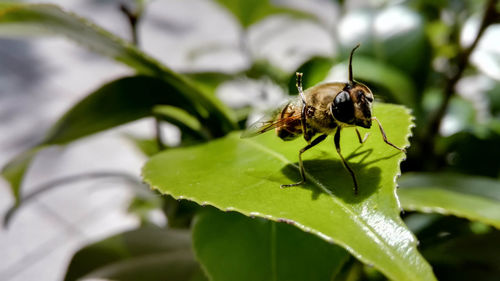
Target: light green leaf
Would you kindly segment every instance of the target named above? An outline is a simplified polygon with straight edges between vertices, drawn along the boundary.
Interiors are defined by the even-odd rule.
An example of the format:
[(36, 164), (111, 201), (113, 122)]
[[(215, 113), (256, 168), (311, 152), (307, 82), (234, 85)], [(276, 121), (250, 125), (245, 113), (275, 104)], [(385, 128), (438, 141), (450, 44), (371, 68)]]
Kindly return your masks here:
[(221, 128), (219, 136), (235, 128), (233, 117), (229, 111), (213, 96), (197, 89), (194, 84), (183, 76), (172, 71), (122, 39), (110, 33), (90, 22), (72, 13), (66, 11), (57, 6), (48, 4), (32, 4), (2, 3), (0, 7), (0, 35), (22, 35), (26, 33), (48, 33), (63, 36), (93, 51), (121, 62), (131, 67), (140, 73), (159, 77), (163, 79), (180, 94), (202, 107), (209, 116), (208, 120), (213, 127), (217, 123)]
[[(178, 281), (189, 281), (193, 278), (203, 276), (190, 250), (190, 232), (182, 230), (168, 230), (151, 227), (146, 227), (122, 233), (84, 247), (73, 256), (65, 276), (65, 281), (93, 278), (118, 280), (143, 281), (165, 280)], [(206, 280), (205, 278), (195, 280)]]
[(235, 212), (225, 213), (214, 210), (208, 210), (196, 216), (193, 231), (193, 245), (197, 258), (201, 263), (211, 280), (224, 281), (236, 280), (241, 281), (268, 280), (301, 281), (305, 280), (314, 281), (332, 280), (338, 272), (349, 256), (347, 252), (338, 246), (330, 244), (313, 235), (304, 232), (290, 225), (283, 223), (278, 223), (258, 218), (249, 218)]
[[(177, 199), (187, 199), (203, 205), (211, 205), (223, 210), (233, 210), (249, 216), (257, 216), (276, 221), (284, 220), (327, 241), (338, 244), (362, 261), (372, 265), (393, 280), (434, 280), (432, 270), (416, 249), (416, 241), (399, 217), (399, 208), (395, 195), (395, 180), (400, 171), (399, 166), (405, 155), (384, 143), (377, 128), (372, 126), (371, 136), (364, 145), (360, 145), (353, 129), (344, 129), (341, 141), (342, 150), (358, 178), (360, 189), (358, 196), (353, 194), (353, 182), (339, 160), (332, 140), (328, 139), (304, 155), (304, 161), (309, 181), (303, 186), (281, 189), (279, 185), (299, 181), (298, 163), (298, 150), (306, 145), (302, 139), (285, 143), (271, 133), (248, 139), (240, 139), (237, 133), (203, 145), (169, 150), (156, 155), (147, 162), (142, 171), (144, 180), (154, 188)], [(406, 109), (400, 106), (384, 104), (376, 104), (373, 114), (380, 119), (391, 141), (400, 147), (408, 146), (411, 124), (411, 117)]]
[(403, 176), (400, 181), (400, 188), (398, 191), (403, 208), (407, 210), (414, 210), (429, 213), (438, 213), (448, 215), (453, 215), (475, 221), (479, 221), (493, 226), (500, 229), (500, 181), (484, 177), (480, 177), (449, 173), (441, 173), (437, 174), (427, 173), (410, 173)]
[(177, 107), (166, 105), (158, 105), (153, 108), (153, 112), (155, 116), (161, 120), (166, 121), (176, 126), (180, 129), (182, 133), (187, 134), (198, 139), (204, 139), (206, 140), (210, 138), (210, 134), (203, 128), (201, 122), (192, 115), (186, 111)]
[(312, 18), (312, 16), (302, 11), (291, 8), (280, 6), (276, 6), (272, 4), (270, 0), (255, 0), (251, 1), (245, 0), (216, 0), (220, 5), (224, 7), (231, 12), (233, 16), (237, 19), (244, 29), (246, 29), (253, 24), (269, 16), (277, 14), (287, 14), (298, 17), (308, 17)]
[(124, 137), (133, 144), (134, 144), (137, 149), (143, 154), (148, 157), (152, 156), (157, 153), (161, 151), (156, 138), (145, 138), (136, 136), (132, 134), (124, 134)]

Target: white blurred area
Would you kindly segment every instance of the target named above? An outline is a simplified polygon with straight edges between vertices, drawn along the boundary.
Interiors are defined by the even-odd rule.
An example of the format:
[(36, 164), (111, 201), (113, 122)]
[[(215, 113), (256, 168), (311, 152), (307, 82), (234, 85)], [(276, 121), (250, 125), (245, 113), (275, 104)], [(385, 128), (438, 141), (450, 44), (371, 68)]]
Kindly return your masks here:
[[(17, 154), (41, 141), (48, 128), (71, 106), (104, 83), (120, 77), (134, 74), (132, 70), (112, 60), (93, 53), (63, 38), (40, 38), (33, 39), (0, 38), (0, 167)], [(74, 252), (89, 243), (138, 226), (139, 220), (126, 212), (134, 192), (131, 184), (117, 178), (87, 180), (62, 186), (45, 193), (23, 206), (13, 218), (8, 228), (0, 228), (0, 280), (62, 280), (67, 266)], [(240, 48), (241, 30), (232, 17), (210, 0), (150, 1), (139, 29), (141, 48), (176, 71), (208, 70), (234, 72), (246, 68), (251, 60)], [(153, 120), (142, 120), (81, 140), (67, 146), (49, 148), (40, 153), (30, 168), (23, 185), (23, 195), (32, 192), (44, 184), (63, 177), (98, 171), (126, 173), (140, 180), (140, 169), (146, 159), (122, 134), (127, 133), (148, 137), (153, 135)], [(267, 58), (289, 70), (297, 67), (306, 57), (316, 54), (331, 55), (335, 50), (327, 30), (309, 22), (296, 22), (282, 16), (261, 22), (251, 29), (248, 36), (250, 56)], [(57, 4), (92, 21), (123, 38), (129, 38), (129, 25), (118, 7), (121, 1), (87, 0), (68, 0), (64, 1), (43, 1)], [(266, 81), (246, 81), (222, 87), (220, 96), (229, 102), (240, 99), (250, 103), (255, 100), (247, 97), (257, 96), (263, 87), (270, 87), (271, 98), (268, 103), (274, 103), (285, 94)], [(319, 15), (332, 28), (335, 22), (329, 15), (336, 13), (336, 8), (329, 0), (310, 1), (306, 6), (302, 1), (279, 1), (303, 7)], [(7, 183), (0, 178), (0, 215), (4, 215), (14, 201)], [(176, 143), (179, 133), (166, 125), (167, 142)], [(267, 30), (283, 29), (276, 38), (265, 38)], [(214, 52), (192, 55), (208, 46), (214, 46)], [(166, 219), (156, 215), (157, 224), (164, 224)], [(227, 46), (218, 52), (216, 46)], [(302, 35), (297, 39), (297, 29)]]

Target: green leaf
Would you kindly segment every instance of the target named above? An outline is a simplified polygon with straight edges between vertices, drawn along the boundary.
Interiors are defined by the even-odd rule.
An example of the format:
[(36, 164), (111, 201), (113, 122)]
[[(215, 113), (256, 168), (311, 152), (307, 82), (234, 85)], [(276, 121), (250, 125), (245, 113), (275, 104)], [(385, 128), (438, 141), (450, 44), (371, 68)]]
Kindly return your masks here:
[(23, 152), (15, 157), (10, 161), (2, 168), (1, 175), (8, 181), (11, 186), (11, 189), (16, 200), (16, 205), (19, 204), (20, 192), (24, 175), (27, 171), (31, 162), (37, 154), (44, 147), (40, 146), (40, 147), (33, 148)]
[(147, 228), (141, 228), (116, 235), (87, 246), (80, 250), (73, 256), (65, 276), (65, 281), (93, 278), (119, 280), (139, 280), (143, 281), (156, 280), (188, 281), (200, 275), (200, 270), (190, 250), (190, 235), (188, 231), (170, 230), (151, 227)]
[(500, 275), (500, 257), (498, 254), (500, 251), (500, 231), (492, 231), (481, 235), (471, 234), (447, 239), (438, 244), (431, 247), (427, 247), (421, 251), (427, 259), (433, 264), (437, 277), (441, 280), (466, 281), (473, 280), (496, 281)]
[(357, 79), (381, 86), (388, 90), (391, 97), (396, 101), (411, 108), (416, 108), (416, 96), (415, 87), (411, 79), (403, 72), (381, 61), (374, 60), (367, 57), (359, 56), (353, 60), (354, 78)]
[(448, 215), (453, 215), (475, 221), (479, 221), (493, 226), (500, 229), (500, 182), (489, 178), (470, 176), (460, 174), (446, 173), (432, 174), (434, 173), (412, 173), (410, 174), (405, 174), (400, 180), (401, 187), (398, 191), (403, 208), (407, 210), (414, 210), (429, 213), (438, 213)]
[(177, 107), (166, 105), (158, 105), (153, 108), (153, 112), (155, 116), (161, 120), (166, 121), (176, 126), (180, 129), (182, 133), (187, 134), (195, 138), (208, 140), (210, 138), (210, 134), (204, 130), (200, 121), (186, 111)]
[(64, 144), (86, 136), (112, 128), (138, 119), (153, 115), (153, 108), (159, 104), (166, 104), (182, 108), (189, 110), (191, 114), (196, 114), (201, 120), (203, 117), (198, 112), (194, 110), (192, 102), (162, 80), (154, 77), (146, 76), (136, 76), (123, 78), (113, 81), (103, 86), (83, 99), (65, 113), (51, 129), (43, 144)]
[(133, 144), (134, 144), (137, 149), (146, 156), (150, 157), (156, 154), (161, 151), (156, 138), (144, 138), (136, 136), (132, 134), (124, 134), (124, 137)]
[(211, 280), (226, 281), (237, 280), (241, 281), (268, 280), (284, 280), (288, 281), (297, 280), (320, 281), (333, 279), (349, 256), (346, 251), (315, 236), (304, 232), (288, 224), (269, 221), (257, 218), (253, 219), (234, 212), (226, 213), (213, 210), (208, 210), (196, 216), (193, 228), (193, 245), (197, 258), (201, 263)]
[[(434, 280), (431, 268), (417, 251), (415, 238), (407, 229), (399, 216), (400, 209), (395, 196), (395, 179), (399, 172), (399, 163), (404, 159), (405, 155), (384, 143), (377, 128), (369, 129), (372, 135), (363, 146), (359, 144), (354, 130), (345, 128), (341, 142), (342, 152), (357, 175), (360, 187), (359, 195), (354, 195), (352, 179), (342, 165), (331, 141), (325, 141), (304, 155), (306, 172), (309, 180), (305, 185), (281, 190), (280, 185), (299, 181), (299, 173), (297, 163), (299, 149), (306, 145), (302, 138), (285, 143), (271, 133), (248, 139), (240, 139), (237, 133), (203, 145), (169, 150), (156, 155), (147, 162), (142, 171), (144, 180), (154, 188), (177, 199), (187, 199), (203, 205), (211, 205), (223, 210), (233, 210), (249, 216), (257, 216), (276, 221), (284, 220), (327, 241), (340, 245), (362, 261), (372, 265), (390, 278), (396, 280)], [(400, 147), (408, 146), (411, 123), (411, 117), (404, 107), (378, 103), (374, 109), (374, 114), (381, 121), (390, 140)]]
[(193, 83), (183, 76), (174, 72), (145, 54), (129, 43), (108, 32), (85, 19), (81, 18), (54, 5), (46, 4), (32, 4), (2, 3), (0, 7), (0, 35), (22, 35), (27, 32), (37, 34), (42, 32), (61, 35), (93, 51), (121, 62), (131, 67), (140, 73), (159, 77), (163, 79), (180, 94), (204, 108), (209, 116), (208, 120), (212, 126), (220, 126), (219, 136), (235, 128), (235, 123), (231, 114), (226, 107), (212, 95), (208, 94), (196, 88)]
[(285, 13), (297, 17), (305, 17), (312, 18), (312, 16), (302, 11), (291, 8), (273, 5), (269, 0), (255, 0), (251, 1), (245, 0), (216, 0), (220, 5), (224, 7), (231, 12), (236, 19), (237, 19), (244, 29), (246, 29), (253, 24), (269, 16), (277, 14), (283, 14)]

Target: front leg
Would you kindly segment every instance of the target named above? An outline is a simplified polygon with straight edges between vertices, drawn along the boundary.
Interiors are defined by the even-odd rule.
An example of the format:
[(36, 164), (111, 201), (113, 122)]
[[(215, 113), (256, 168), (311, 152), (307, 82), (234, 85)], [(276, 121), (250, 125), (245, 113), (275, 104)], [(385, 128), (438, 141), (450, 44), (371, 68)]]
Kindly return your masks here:
[(397, 146), (388, 141), (387, 137), (383, 128), (380, 122), (376, 117), (372, 117), (372, 120), (375, 120), (377, 122), (382, 135), (384, 142), (389, 145), (403, 152), (407, 152), (406, 151), (404, 148), (400, 148)]
[(334, 139), (336, 150), (341, 159), (344, 166), (348, 171), (350, 174), (353, 180), (354, 184), (354, 192), (356, 196), (358, 193), (358, 186), (357, 181), (355, 175), (353, 171), (349, 166), (344, 158), (341, 153), (340, 142), (340, 135), (341, 127), (338, 127), (335, 134)]

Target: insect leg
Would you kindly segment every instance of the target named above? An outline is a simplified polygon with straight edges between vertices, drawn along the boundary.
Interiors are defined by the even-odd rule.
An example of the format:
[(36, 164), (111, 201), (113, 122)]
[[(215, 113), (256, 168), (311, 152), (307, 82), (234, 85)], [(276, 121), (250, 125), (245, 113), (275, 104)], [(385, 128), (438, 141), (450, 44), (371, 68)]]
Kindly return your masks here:
[(341, 159), (344, 166), (348, 171), (350, 173), (354, 183), (354, 192), (356, 196), (358, 193), (358, 186), (357, 181), (355, 175), (353, 171), (349, 166), (344, 158), (341, 153), (340, 142), (340, 135), (341, 127), (338, 127), (334, 136), (334, 141), (336, 149), (336, 150)]
[(375, 120), (377, 122), (382, 135), (384, 142), (389, 145), (403, 152), (406, 152), (406, 150), (398, 147), (390, 142), (388, 140), (384, 130), (381, 123), (380, 122), (376, 117), (372, 117), (372, 120)]
[(290, 187), (299, 185), (303, 184), (306, 180), (305, 173), (305, 171), (302, 159), (302, 153), (315, 146), (324, 140), (327, 136), (328, 135), (324, 134), (319, 136), (315, 139), (309, 144), (300, 150), (299, 155), (299, 165), (301, 177), (301, 181), (298, 182), (293, 184), (286, 184), (281, 185), (281, 188)]
[(361, 135), (358, 129), (356, 127), (355, 129), (359, 142), (361, 143), (359, 144), (363, 144), (367, 139), (370, 134), (371, 133), (366, 133), (363, 139), (362, 140)]

